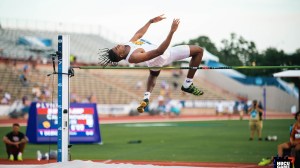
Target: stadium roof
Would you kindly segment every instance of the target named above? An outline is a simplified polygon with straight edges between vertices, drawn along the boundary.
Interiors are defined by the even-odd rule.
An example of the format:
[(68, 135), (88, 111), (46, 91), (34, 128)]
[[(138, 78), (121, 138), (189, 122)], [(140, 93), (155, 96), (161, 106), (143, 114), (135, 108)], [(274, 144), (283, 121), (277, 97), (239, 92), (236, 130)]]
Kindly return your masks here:
[(288, 71), (284, 71), (276, 73), (273, 74), (274, 77), (300, 77), (300, 70), (286, 70)]

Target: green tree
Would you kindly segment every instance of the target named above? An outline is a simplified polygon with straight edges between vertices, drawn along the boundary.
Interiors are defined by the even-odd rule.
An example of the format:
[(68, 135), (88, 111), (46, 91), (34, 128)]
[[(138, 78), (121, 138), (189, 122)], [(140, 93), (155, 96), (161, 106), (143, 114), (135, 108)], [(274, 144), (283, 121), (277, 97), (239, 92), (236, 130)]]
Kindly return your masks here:
[(285, 64), (289, 66), (296, 65), (300, 65), (300, 48), (296, 50), (295, 53), (291, 54), (292, 55), (287, 56), (287, 60), (286, 60)]
[(258, 54), (258, 50), (257, 52), (256, 46), (254, 42), (245, 40), (242, 36), (238, 37), (235, 33), (231, 33), (230, 36), (230, 40), (224, 39), (220, 42), (224, 45), (222, 46), (220, 51), (222, 54), (223, 60), (225, 64), (229, 65), (233, 65), (237, 66), (242, 65), (250, 65), (253, 63), (249, 60), (253, 60), (252, 56), (253, 57), (256, 57)]
[(196, 45), (200, 46), (204, 48), (211, 53), (217, 56), (221, 54), (220, 53), (215, 45), (209, 38), (210, 37), (204, 36), (199, 36), (199, 37), (189, 40), (187, 43), (183, 42), (179, 44), (175, 44), (178, 45), (182, 45), (186, 44), (191, 45)]
[[(235, 33), (231, 33), (229, 39), (224, 39), (220, 42), (224, 45), (219, 49), (217, 48), (215, 44), (211, 41), (209, 37), (205, 36), (200, 36), (194, 39), (189, 40), (188, 43), (183, 42), (182, 44), (198, 45), (204, 48), (211, 53), (219, 57), (221, 63), (231, 66), (239, 66), (243, 65), (258, 66), (269, 66), (300, 65), (300, 48), (295, 51), (295, 53), (289, 55), (285, 54), (283, 50), (278, 50), (275, 48), (268, 48), (261, 53), (259, 53), (254, 42), (252, 41), (248, 41), (241, 36), (238, 37)], [(274, 72), (278, 72), (278, 69), (272, 69), (256, 70), (250, 69), (252, 70), (238, 70), (242, 73), (248, 76), (272, 76)]]
[(189, 40), (189, 42), (188, 43), (193, 45), (197, 45), (202, 47), (204, 48), (211, 53), (217, 56), (218, 55), (220, 54), (217, 48), (213, 42), (208, 38), (210, 37), (204, 36), (200, 36), (197, 38)]
[[(287, 59), (288, 56), (283, 52), (285, 51), (281, 50), (280, 51), (275, 48), (268, 48), (262, 53), (261, 58), (260, 58), (256, 61), (256, 65), (261, 66), (285, 66), (287, 62), (286, 63)], [(265, 69), (259, 71), (259, 75), (264, 76), (272, 76), (274, 72), (275, 73), (278, 72), (278, 69)]]

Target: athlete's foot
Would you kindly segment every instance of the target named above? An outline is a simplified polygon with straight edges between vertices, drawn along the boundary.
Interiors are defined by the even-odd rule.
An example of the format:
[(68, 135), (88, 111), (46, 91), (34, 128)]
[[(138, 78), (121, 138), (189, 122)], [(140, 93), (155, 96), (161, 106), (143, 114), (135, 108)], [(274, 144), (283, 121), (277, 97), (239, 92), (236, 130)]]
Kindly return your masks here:
[(22, 154), (23, 153), (19, 153), (17, 157), (18, 162), (19, 161), (23, 161)]
[(9, 159), (9, 161), (14, 161), (14, 155), (12, 154), (10, 154)]
[(182, 85), (181, 89), (182, 91), (192, 94), (196, 96), (199, 96), (204, 94), (204, 92), (199, 89), (192, 84), (187, 88), (184, 88)]
[(140, 104), (140, 105), (137, 109), (137, 110), (139, 113), (143, 113), (146, 106), (147, 107), (149, 103), (149, 100), (148, 99), (144, 99)]

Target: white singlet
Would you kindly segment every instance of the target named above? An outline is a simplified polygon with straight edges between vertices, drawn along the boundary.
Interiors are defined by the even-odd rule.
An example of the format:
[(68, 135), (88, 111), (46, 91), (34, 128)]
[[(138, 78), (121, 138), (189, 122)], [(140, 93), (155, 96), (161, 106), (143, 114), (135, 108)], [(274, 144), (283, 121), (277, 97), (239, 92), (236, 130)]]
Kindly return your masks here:
[[(177, 46), (169, 48), (164, 52), (164, 54), (147, 61), (146, 62), (147, 66), (150, 67), (162, 67), (168, 65), (173, 62), (187, 58), (190, 56), (190, 49), (188, 45), (179, 45), (181, 46)], [(131, 55), (136, 49), (141, 48), (145, 50), (145, 52), (147, 52), (158, 48), (158, 46), (151, 43), (143, 39), (140, 39), (134, 42), (129, 42), (124, 45), (130, 45), (130, 50), (126, 58), (126, 60), (129, 64), (129, 59)]]

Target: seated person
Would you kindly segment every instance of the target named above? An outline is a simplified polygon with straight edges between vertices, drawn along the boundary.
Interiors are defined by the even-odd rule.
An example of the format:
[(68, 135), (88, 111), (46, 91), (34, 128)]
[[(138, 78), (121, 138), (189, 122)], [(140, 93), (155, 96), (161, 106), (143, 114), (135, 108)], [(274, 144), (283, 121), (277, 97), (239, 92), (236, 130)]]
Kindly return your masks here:
[(297, 131), (300, 130), (300, 111), (298, 111), (295, 115), (296, 122), (295, 123), (291, 131), (290, 137), (290, 141), (286, 142), (283, 143), (278, 145), (278, 157), (283, 157), (283, 151), (284, 149), (288, 149), (295, 148), (296, 151), (299, 151), (300, 149), (300, 132)]
[[(300, 151), (300, 131), (299, 134), (297, 130), (300, 130), (300, 111), (298, 111), (295, 115), (296, 122), (293, 124), (291, 129), (290, 130), (290, 141), (285, 142), (278, 145), (277, 152), (277, 156), (280, 158), (288, 156), (292, 156), (295, 157), (295, 156), (294, 152), (293, 154), (291, 149), (293, 149), (296, 151)], [(272, 162), (274, 158), (273, 157), (269, 159), (267, 159), (263, 158), (261, 162), (257, 165), (261, 166), (264, 166), (268, 164), (272, 163)], [(289, 157), (289, 159), (292, 159), (292, 163), (294, 163), (294, 162), (293, 158)]]
[(12, 131), (6, 134), (7, 135), (3, 137), (3, 140), (6, 146), (6, 150), (8, 155), (9, 160), (12, 161), (16, 160), (21, 161), (23, 160), (22, 156), (25, 146), (25, 145), (28, 141), (28, 138), (21, 132), (20, 131), (20, 126), (18, 123), (14, 123), (12, 129)]

